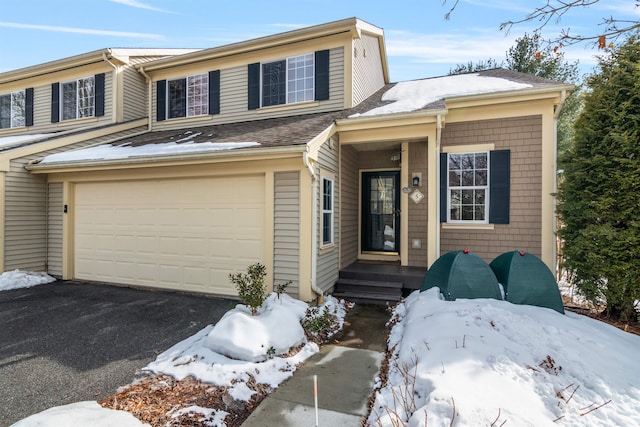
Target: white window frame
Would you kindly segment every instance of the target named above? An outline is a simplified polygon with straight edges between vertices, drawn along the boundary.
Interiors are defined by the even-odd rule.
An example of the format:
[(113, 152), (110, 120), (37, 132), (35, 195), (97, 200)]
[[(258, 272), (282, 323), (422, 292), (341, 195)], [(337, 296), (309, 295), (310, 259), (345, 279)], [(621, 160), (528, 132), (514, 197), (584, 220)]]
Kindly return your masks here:
[[(26, 90), (20, 90), (0, 95), (0, 97), (9, 97), (10, 102), (9, 119), (9, 127), (0, 127), (0, 129), (8, 129), (26, 127)], [(17, 111), (15, 106), (17, 94), (21, 94), (22, 100), (22, 116), (16, 115)]]
[[(469, 151), (467, 152), (455, 152), (447, 153), (447, 223), (456, 224), (489, 224), (490, 178), (490, 151)], [(475, 181), (473, 185), (451, 185), (450, 178), (450, 160), (451, 156), (460, 156), (477, 155), (483, 153), (486, 157), (486, 183), (483, 185), (476, 185)], [(465, 191), (471, 190), (475, 191), (480, 190), (484, 190), (484, 220), (478, 220), (452, 219), (451, 210), (452, 212), (452, 191), (456, 190)], [(474, 164), (474, 169), (459, 169), (462, 171), (472, 171), (475, 176), (476, 169)], [(462, 209), (462, 196), (460, 204)], [(471, 206), (476, 206), (474, 201)]]
[[(208, 73), (201, 73), (167, 80), (166, 91), (166, 119), (178, 119), (190, 117), (197, 117), (209, 115), (209, 77)], [(180, 116), (172, 117), (170, 108), (171, 104), (170, 90), (171, 82), (185, 80), (185, 116)], [(194, 100), (199, 96), (201, 101), (197, 104)], [(195, 93), (196, 89), (200, 89), (200, 93)], [(199, 83), (195, 79), (201, 79)]]
[[(262, 66), (284, 61), (285, 63), (285, 89), (284, 98), (285, 102), (282, 104), (273, 104), (266, 106), (269, 107), (315, 101), (315, 53), (312, 52), (293, 56), (282, 59), (260, 63), (260, 105), (264, 108), (263, 99), (264, 70)], [(311, 61), (311, 64), (307, 66), (306, 61)], [(302, 88), (297, 87), (299, 82), (302, 86)], [(310, 87), (306, 87), (308, 82), (310, 82)], [(298, 76), (299, 71), (302, 75)], [(299, 66), (295, 65), (302, 64)]]
[[(77, 79), (66, 81), (60, 83), (59, 103), (60, 107), (60, 121), (67, 121), (91, 117), (95, 117), (95, 76), (88, 76)], [(65, 85), (75, 84), (75, 109), (73, 117), (65, 117), (65, 99), (64, 101)], [(91, 94), (83, 94), (81, 89), (85, 88), (84, 81), (91, 81)]]
[[(321, 184), (320, 192), (320, 196), (321, 218), (320, 222), (321, 246), (326, 247), (333, 245), (335, 242), (335, 213), (334, 209), (335, 201), (335, 181), (332, 177), (322, 174), (321, 175), (320, 186)], [(331, 190), (329, 195), (330, 199), (330, 206), (325, 206), (325, 181), (331, 184)], [(324, 235), (326, 221), (325, 220), (325, 215), (330, 215), (329, 231), (330, 235), (329, 240), (325, 240), (325, 233)]]

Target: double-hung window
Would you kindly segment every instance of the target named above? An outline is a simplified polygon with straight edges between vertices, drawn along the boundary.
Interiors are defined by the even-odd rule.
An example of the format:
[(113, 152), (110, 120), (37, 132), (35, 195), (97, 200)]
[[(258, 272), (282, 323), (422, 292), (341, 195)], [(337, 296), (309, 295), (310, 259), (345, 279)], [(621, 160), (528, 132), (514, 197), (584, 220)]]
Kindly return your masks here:
[(60, 83), (61, 109), (61, 120), (70, 120), (95, 116), (95, 76), (90, 76), (71, 81)]
[(23, 90), (0, 95), (0, 129), (4, 129), (22, 127), (26, 126), (26, 100), (25, 91)]
[(442, 153), (440, 163), (440, 217), (442, 222), (457, 224), (508, 224), (510, 216), (510, 150), (493, 150), (491, 151), (477, 151)]
[(167, 81), (167, 118), (175, 118), (200, 116), (209, 114), (209, 74), (205, 73)]
[(326, 177), (322, 177), (322, 245), (325, 246), (330, 245), (334, 243), (333, 219), (334, 215), (334, 181)]
[(262, 107), (309, 101), (314, 100), (314, 83), (315, 67), (314, 54), (310, 53), (276, 61), (262, 64)]
[(254, 110), (263, 107), (301, 103), (311, 101), (322, 101), (330, 99), (330, 50), (322, 50), (314, 52), (298, 55), (275, 61), (248, 64), (248, 110)]
[(479, 152), (475, 153), (448, 153), (448, 222), (465, 222), (488, 223), (489, 166), (489, 157), (488, 152)]

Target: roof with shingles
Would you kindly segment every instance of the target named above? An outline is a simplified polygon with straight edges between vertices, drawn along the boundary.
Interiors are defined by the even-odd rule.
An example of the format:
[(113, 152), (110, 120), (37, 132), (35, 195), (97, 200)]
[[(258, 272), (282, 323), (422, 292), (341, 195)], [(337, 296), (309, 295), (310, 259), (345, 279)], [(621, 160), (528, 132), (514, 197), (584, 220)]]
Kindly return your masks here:
[[(358, 116), (395, 101), (383, 101), (383, 95), (397, 84), (386, 85), (354, 108), (334, 112), (310, 114), (206, 126), (202, 126), (160, 131), (151, 131), (108, 144), (116, 147), (126, 145), (132, 148), (146, 146), (151, 144), (182, 143), (196, 144), (200, 143), (217, 144), (215, 143), (250, 142), (259, 143), (261, 148), (303, 145), (308, 143), (337, 120)], [(472, 74), (481, 76), (497, 78), (523, 84), (530, 88), (555, 88), (568, 86), (561, 83), (526, 74), (503, 69), (491, 69)], [(412, 111), (434, 111), (446, 108), (444, 98), (420, 107)], [(500, 90), (489, 90), (478, 95), (497, 93)], [(428, 80), (437, 81), (440, 76)], [(376, 115), (368, 117), (375, 119)], [(92, 161), (97, 159), (86, 159)]]

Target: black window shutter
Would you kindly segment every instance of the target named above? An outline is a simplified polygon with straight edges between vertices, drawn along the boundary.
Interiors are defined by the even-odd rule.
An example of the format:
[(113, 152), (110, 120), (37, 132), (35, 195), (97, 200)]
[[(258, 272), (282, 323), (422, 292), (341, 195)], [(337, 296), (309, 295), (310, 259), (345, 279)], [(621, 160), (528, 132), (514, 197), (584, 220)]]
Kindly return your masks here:
[(220, 114), (220, 70), (209, 71), (209, 91), (208, 95), (209, 103), (209, 114)]
[(158, 80), (156, 86), (156, 105), (156, 121), (162, 121), (166, 119), (166, 80)]
[(489, 195), (490, 199), (489, 214), (489, 222), (495, 224), (509, 224), (510, 188), (510, 150), (496, 150), (490, 152), (490, 190)]
[(55, 123), (59, 122), (59, 104), (60, 100), (59, 93), (59, 83), (53, 83), (51, 87), (51, 123)]
[(25, 91), (25, 126), (33, 126), (34, 122), (34, 88), (27, 88)]
[(315, 51), (315, 100), (329, 100), (329, 50)]
[(260, 106), (260, 63), (253, 63), (248, 65), (248, 109), (251, 110), (258, 109)]
[(101, 73), (94, 76), (95, 82), (95, 116), (99, 117), (105, 115), (105, 74)]
[(448, 190), (448, 157), (447, 153), (441, 153), (440, 156), (440, 222), (447, 222), (447, 210), (448, 208), (447, 204), (448, 196), (447, 192)]

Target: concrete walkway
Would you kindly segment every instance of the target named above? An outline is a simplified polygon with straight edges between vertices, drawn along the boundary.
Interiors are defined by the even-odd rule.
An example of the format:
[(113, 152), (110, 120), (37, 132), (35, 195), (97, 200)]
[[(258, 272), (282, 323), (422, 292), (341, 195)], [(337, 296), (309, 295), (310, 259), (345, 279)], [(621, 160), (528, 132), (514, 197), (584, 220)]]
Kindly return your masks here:
[(336, 338), (337, 343), (323, 346), (320, 352), (306, 362), (291, 378), (265, 399), (244, 423), (242, 427), (301, 426), (316, 426), (313, 386), (313, 376), (318, 375), (318, 426), (361, 426), (368, 409), (368, 402), (371, 395), (374, 382), (384, 356), (386, 345), (386, 332), (385, 323), (390, 318), (384, 307), (370, 306), (357, 306), (347, 315), (345, 328), (341, 335)]

